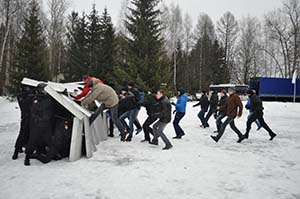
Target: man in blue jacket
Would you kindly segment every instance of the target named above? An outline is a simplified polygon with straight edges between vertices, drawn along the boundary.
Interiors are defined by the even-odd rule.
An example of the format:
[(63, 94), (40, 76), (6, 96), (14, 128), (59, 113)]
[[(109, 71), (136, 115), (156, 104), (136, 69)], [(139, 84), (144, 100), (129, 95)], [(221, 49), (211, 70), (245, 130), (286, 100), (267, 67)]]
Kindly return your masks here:
[(172, 138), (174, 139), (181, 139), (185, 134), (183, 130), (180, 126), (179, 123), (184, 116), (185, 116), (186, 110), (186, 106), (188, 99), (188, 97), (185, 92), (184, 89), (179, 89), (177, 90), (178, 98), (176, 104), (173, 101), (172, 106), (173, 104), (176, 108), (177, 109), (173, 112), (176, 112), (175, 119), (174, 117), (173, 125), (175, 130), (176, 136)]

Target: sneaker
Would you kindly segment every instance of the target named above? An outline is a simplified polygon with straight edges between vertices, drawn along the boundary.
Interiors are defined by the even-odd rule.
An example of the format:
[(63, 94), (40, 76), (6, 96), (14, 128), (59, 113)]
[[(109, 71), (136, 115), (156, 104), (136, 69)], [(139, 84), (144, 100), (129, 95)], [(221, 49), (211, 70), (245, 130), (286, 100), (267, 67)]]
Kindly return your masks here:
[(270, 138), (269, 140), (271, 141), (278, 135), (274, 133), (273, 133)]
[(121, 137), (120, 140), (124, 142), (127, 134), (129, 133), (127, 132), (129, 131), (125, 130), (121, 133)]
[(215, 136), (209, 136), (217, 143), (219, 139)]
[(168, 150), (172, 148), (174, 146), (170, 145), (166, 145), (162, 150)]

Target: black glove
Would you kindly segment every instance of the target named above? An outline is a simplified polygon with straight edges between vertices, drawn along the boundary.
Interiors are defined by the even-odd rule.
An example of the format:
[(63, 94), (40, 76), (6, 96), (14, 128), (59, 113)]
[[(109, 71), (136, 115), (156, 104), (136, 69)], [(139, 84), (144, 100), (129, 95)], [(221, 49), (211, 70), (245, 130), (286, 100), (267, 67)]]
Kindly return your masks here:
[(173, 102), (170, 104), (175, 105), (177, 105)]
[(193, 105), (193, 107), (196, 107), (196, 105)]
[(248, 111), (250, 108), (250, 106), (249, 105), (245, 105), (245, 107)]
[(173, 113), (174, 115), (176, 112), (176, 110), (174, 110)]

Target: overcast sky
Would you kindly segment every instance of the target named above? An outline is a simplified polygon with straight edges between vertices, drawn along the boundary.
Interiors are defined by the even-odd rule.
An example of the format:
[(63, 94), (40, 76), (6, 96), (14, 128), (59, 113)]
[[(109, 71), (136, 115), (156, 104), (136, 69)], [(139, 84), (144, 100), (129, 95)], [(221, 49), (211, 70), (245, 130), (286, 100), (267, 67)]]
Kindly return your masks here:
[[(188, 12), (191, 16), (195, 25), (199, 13), (207, 13), (212, 19), (215, 23), (227, 10), (233, 13), (237, 19), (241, 19), (242, 16), (247, 16), (248, 14), (252, 16), (256, 16), (262, 18), (264, 14), (271, 10), (282, 6), (282, 0), (162, 0), (168, 5), (172, 2), (179, 5), (182, 10), (183, 14)], [(75, 10), (79, 12), (85, 11), (87, 13), (91, 12), (92, 4), (95, 3), (97, 9), (102, 11), (106, 6), (108, 9), (108, 11), (112, 17), (114, 23), (117, 23), (121, 7), (122, 0), (70, 0), (71, 2), (70, 10)]]

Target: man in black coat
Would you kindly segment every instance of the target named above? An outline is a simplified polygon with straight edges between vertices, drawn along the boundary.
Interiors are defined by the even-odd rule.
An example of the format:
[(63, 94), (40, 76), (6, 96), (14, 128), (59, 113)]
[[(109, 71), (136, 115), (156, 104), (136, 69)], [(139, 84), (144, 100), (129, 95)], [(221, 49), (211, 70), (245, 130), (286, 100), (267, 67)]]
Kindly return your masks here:
[(150, 142), (150, 134), (154, 135), (153, 134), (153, 130), (150, 126), (159, 118), (160, 106), (159, 102), (156, 99), (156, 95), (153, 90), (152, 92), (149, 92), (144, 101), (143, 105), (146, 109), (148, 117), (145, 121), (143, 125), (143, 129), (145, 138), (140, 142)]
[(153, 126), (153, 132), (154, 136), (152, 142), (151, 140), (150, 144), (158, 145), (158, 138), (161, 137), (163, 141), (166, 145), (163, 149), (163, 150), (167, 150), (173, 147), (166, 135), (163, 132), (167, 125), (171, 120), (171, 105), (168, 98), (165, 95), (164, 97), (164, 92), (163, 90), (159, 90), (157, 93), (156, 97), (159, 102), (160, 106), (159, 121), (156, 122)]
[(214, 114), (214, 116), (216, 119), (215, 115), (217, 111), (218, 99), (218, 97), (217, 92), (213, 91), (210, 98), (209, 103), (209, 110), (207, 114), (206, 113), (205, 121), (205, 125), (203, 126), (209, 127), (208, 121), (213, 114)]
[(198, 116), (201, 122), (201, 127), (205, 128), (208, 127), (205, 123), (205, 117), (204, 117), (206, 112), (207, 112), (209, 106), (209, 102), (208, 98), (206, 94), (206, 91), (202, 91), (202, 95), (199, 101), (200, 102), (192, 106), (195, 107), (200, 105), (201, 107), (201, 109), (199, 113), (198, 112)]
[(250, 130), (251, 128), (251, 124), (257, 120), (258, 120), (263, 128), (268, 131), (268, 132), (270, 136), (270, 140), (273, 140), (276, 135), (265, 122), (263, 116), (263, 107), (261, 99), (254, 93), (252, 89), (249, 89), (247, 92), (248, 97), (252, 98), (251, 99), (250, 107), (249, 107), (253, 112), (252, 116), (251, 114), (247, 121), (247, 127), (246, 132), (244, 136), (247, 140), (248, 139)]

